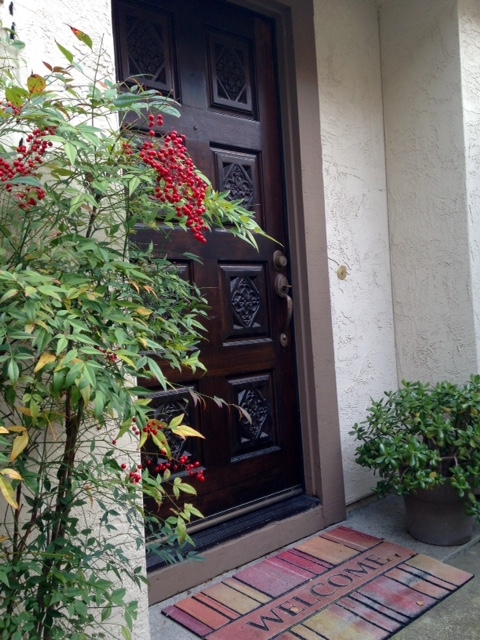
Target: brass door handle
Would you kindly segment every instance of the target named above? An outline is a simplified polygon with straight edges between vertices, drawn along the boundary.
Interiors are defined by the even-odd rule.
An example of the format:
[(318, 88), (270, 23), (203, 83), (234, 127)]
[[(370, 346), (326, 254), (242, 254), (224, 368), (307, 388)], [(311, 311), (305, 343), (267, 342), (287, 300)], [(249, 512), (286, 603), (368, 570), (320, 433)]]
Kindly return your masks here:
[(285, 298), (287, 302), (287, 317), (285, 327), (283, 331), (280, 335), (280, 344), (285, 348), (288, 344), (288, 339), (286, 332), (290, 324), (293, 312), (293, 303), (292, 299), (288, 293), (288, 291), (291, 287), (288, 282), (288, 280), (285, 275), (281, 274), (277, 274), (275, 281), (275, 291), (277, 295), (281, 298)]

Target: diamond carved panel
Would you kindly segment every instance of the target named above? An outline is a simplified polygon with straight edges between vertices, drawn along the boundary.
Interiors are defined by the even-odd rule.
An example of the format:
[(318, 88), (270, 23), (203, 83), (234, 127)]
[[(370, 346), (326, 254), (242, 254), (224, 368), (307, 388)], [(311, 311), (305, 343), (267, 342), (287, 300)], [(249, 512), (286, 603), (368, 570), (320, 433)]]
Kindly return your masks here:
[(262, 226), (259, 181), (259, 161), (258, 154), (214, 148), (211, 149), (214, 155), (217, 181), (217, 187), (219, 191), (228, 191), (230, 200), (240, 200), (243, 207), (255, 212), (257, 222)]
[(264, 374), (247, 378), (241, 378), (229, 381), (236, 403), (247, 415), (238, 416), (235, 421), (233, 443), (232, 457), (256, 450), (275, 445), (275, 436), (273, 429), (271, 393), (272, 381), (270, 374)]
[(230, 279), (231, 301), (231, 307), (237, 323), (233, 324), (235, 328), (248, 328), (257, 327), (260, 325), (256, 321), (256, 317), (260, 309), (260, 305), (261, 301), (259, 292), (255, 285), (254, 279), (249, 277), (235, 277)]
[(238, 37), (221, 35), (217, 33), (208, 33), (208, 42), (211, 106), (232, 109), (241, 113), (253, 116), (253, 92), (252, 79), (254, 75), (252, 71), (253, 58), (250, 43)]
[(121, 14), (123, 59), (122, 70), (123, 80), (133, 76), (145, 76), (139, 80), (146, 86), (166, 93), (175, 93), (175, 87), (172, 48), (171, 25), (169, 17), (158, 12), (152, 13), (139, 11), (134, 14), (120, 8)]
[(253, 337), (263, 337), (267, 336), (266, 313), (266, 299), (264, 269), (263, 265), (220, 265), (222, 275), (223, 299), (226, 307), (225, 312), (226, 323), (225, 334), (225, 339)]

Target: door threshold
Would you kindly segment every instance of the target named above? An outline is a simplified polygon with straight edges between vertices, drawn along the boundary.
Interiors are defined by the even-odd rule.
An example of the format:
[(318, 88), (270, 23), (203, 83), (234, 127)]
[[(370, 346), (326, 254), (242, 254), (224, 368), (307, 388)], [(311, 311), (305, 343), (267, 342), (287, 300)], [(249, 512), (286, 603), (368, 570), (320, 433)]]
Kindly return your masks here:
[[(190, 534), (195, 546), (187, 545), (182, 551), (182, 555), (194, 552), (200, 554), (217, 546), (271, 524), (305, 512), (320, 506), (320, 501), (316, 498), (302, 494), (284, 499), (232, 518), (218, 524), (213, 524), (207, 528)], [(149, 572), (166, 566), (166, 562), (156, 555), (147, 551), (147, 568)]]
[[(325, 518), (322, 505), (314, 498), (310, 498), (308, 502), (315, 505), (302, 512), (286, 517), (284, 508), (271, 523), (262, 522), (257, 528), (207, 549), (203, 550), (196, 560), (182, 562), (148, 571), (149, 591), (149, 604), (152, 605), (213, 579), (219, 576), (307, 537), (316, 534), (330, 524), (338, 521)], [(282, 502), (277, 508), (283, 506)]]

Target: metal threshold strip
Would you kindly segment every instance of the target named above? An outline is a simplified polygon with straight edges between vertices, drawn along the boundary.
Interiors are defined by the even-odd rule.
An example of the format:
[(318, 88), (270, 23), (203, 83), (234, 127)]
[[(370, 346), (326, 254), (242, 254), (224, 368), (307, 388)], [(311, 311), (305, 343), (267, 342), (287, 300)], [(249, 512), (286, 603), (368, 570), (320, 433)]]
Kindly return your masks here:
[(190, 535), (211, 527), (221, 524), (233, 519), (272, 505), (303, 493), (302, 487), (298, 486), (278, 493), (272, 494), (267, 497), (247, 503), (238, 508), (230, 509), (213, 516), (203, 519), (188, 526), (187, 530)]

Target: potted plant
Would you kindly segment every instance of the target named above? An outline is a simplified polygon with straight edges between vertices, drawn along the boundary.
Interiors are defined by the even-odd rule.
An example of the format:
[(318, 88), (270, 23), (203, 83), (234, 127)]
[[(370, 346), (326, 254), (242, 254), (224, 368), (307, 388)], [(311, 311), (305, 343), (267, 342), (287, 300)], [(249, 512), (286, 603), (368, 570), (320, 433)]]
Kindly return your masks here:
[(431, 544), (444, 545), (462, 544), (471, 538), (473, 519), (480, 521), (480, 507), (474, 492), (480, 483), (480, 375), (473, 375), (465, 386), (442, 381), (434, 385), (402, 381), (402, 387), (396, 391), (386, 392), (381, 400), (373, 402), (364, 421), (355, 425), (351, 433), (361, 442), (356, 451), (356, 462), (377, 472), (381, 478), (374, 490), (380, 497), (392, 492), (404, 496), (407, 514), (407, 529), (414, 538)]

